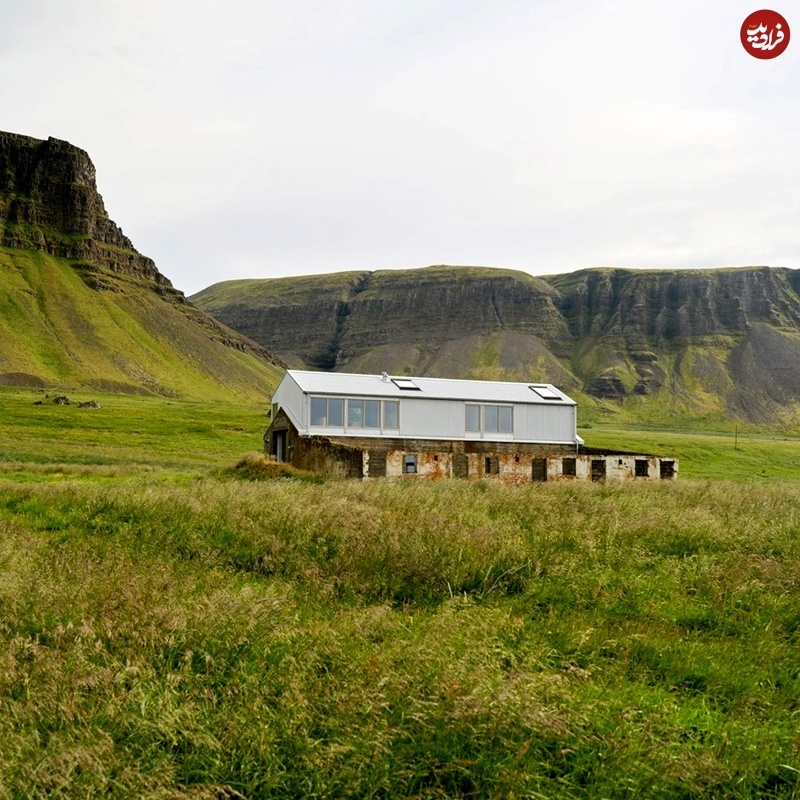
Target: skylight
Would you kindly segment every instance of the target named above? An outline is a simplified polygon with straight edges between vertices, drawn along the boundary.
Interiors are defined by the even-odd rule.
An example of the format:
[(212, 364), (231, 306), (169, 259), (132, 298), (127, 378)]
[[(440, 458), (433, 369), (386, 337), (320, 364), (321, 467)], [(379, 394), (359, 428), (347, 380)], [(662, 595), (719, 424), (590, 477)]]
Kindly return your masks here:
[(562, 397), (547, 386), (528, 386), (532, 390), (543, 399), (550, 400), (561, 401)]
[(392, 378), (392, 382), (400, 389), (402, 390), (421, 391), (420, 387), (417, 386), (411, 379), (407, 378)]

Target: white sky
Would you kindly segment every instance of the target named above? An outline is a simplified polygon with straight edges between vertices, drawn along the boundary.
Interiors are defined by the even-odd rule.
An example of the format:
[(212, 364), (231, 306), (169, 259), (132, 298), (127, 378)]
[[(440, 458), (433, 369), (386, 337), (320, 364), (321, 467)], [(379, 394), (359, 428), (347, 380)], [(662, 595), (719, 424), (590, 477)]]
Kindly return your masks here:
[[(800, 38), (775, 60), (758, 60), (745, 53), (738, 35), (744, 17), (764, 4), (726, 0), (257, 0), (0, 0), (0, 129), (43, 138), (55, 135), (89, 151), (98, 171), (98, 186), (110, 215), (176, 286), (190, 294), (220, 280), (358, 269), (405, 268), (439, 263), (503, 266), (542, 275), (599, 265), (675, 268), (764, 264), (800, 268)], [(774, 7), (800, 36), (800, 0)]]

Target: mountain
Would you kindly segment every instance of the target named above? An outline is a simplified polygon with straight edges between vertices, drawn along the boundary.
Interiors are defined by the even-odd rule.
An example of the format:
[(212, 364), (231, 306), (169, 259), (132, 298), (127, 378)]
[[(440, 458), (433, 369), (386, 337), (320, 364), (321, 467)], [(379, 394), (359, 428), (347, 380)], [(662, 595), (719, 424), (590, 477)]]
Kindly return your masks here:
[(0, 131), (0, 385), (91, 389), (213, 399), (239, 398), (264, 399), (280, 377), (282, 362), (266, 349), (234, 332), (195, 307), (159, 272), (152, 260), (140, 254), (108, 215), (96, 186), (95, 169), (86, 151), (58, 139), (41, 140)]
[(661, 270), (591, 269), (542, 278), (511, 270), (470, 267), (435, 266), (422, 269), (345, 273), (276, 279), (229, 281), (211, 286), (191, 298), (199, 307), (271, 350), (292, 366), (358, 372), (381, 372), (552, 382), (580, 399), (584, 420), (615, 414), (642, 422), (738, 419), (761, 424), (797, 424), (800, 419), (800, 271), (765, 267), (706, 270)]

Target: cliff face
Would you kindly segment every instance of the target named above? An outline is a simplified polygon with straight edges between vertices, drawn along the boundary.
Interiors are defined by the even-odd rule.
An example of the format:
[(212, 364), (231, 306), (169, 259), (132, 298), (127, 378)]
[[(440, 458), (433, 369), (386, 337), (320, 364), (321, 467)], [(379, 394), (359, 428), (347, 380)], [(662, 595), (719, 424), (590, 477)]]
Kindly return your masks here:
[(0, 385), (79, 387), (202, 397), (265, 397), (279, 377), (281, 362), (264, 349), (188, 303), (150, 259), (138, 252), (116, 223), (110, 219), (96, 185), (95, 168), (86, 152), (58, 139), (41, 140), (0, 131), (0, 309)]
[(777, 327), (796, 329), (800, 326), (800, 309), (790, 270), (761, 268), (737, 269), (633, 272), (629, 270), (588, 270), (550, 278), (550, 283), (561, 292), (560, 308), (570, 321), (571, 334), (576, 337), (610, 335), (657, 337), (667, 339), (679, 336), (732, 335), (745, 333), (756, 320)]
[(510, 270), (461, 267), (431, 267), (423, 269), (227, 283), (206, 289), (191, 299), (226, 323), (274, 349), (291, 363), (326, 369), (523, 380), (549, 380), (599, 406), (648, 417), (648, 413), (739, 417), (760, 422), (784, 421), (800, 410), (800, 271), (762, 267), (712, 270), (650, 271), (596, 269), (538, 279)]
[(117, 272), (126, 272), (152, 281), (165, 288), (172, 288), (169, 280), (159, 273), (153, 261), (137, 252), (131, 242), (108, 216), (102, 198), (97, 190), (95, 168), (87, 153), (67, 142), (52, 138), (45, 141), (11, 133), (0, 132), (0, 245), (7, 247), (45, 252), (54, 256), (85, 261), (101, 265)]

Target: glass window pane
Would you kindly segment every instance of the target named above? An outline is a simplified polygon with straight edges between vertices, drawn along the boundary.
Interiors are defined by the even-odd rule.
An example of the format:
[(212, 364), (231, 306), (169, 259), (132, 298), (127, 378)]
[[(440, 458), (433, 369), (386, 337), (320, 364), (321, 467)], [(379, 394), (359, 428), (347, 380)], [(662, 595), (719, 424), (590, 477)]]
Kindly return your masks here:
[(348, 427), (363, 427), (363, 400), (356, 400), (348, 399), (347, 403), (348, 413)]
[(341, 399), (328, 399), (328, 404), (329, 426), (344, 427), (344, 401)]
[(327, 425), (327, 398), (311, 397), (311, 426), (323, 426)]
[(399, 404), (395, 401), (384, 401), (384, 427), (394, 429), (398, 428)]
[(484, 415), (484, 431), (491, 432), (498, 432), (498, 407), (488, 405), (483, 407)]
[(499, 430), (502, 432), (513, 432), (512, 419), (512, 408), (505, 406), (499, 408)]
[(364, 401), (365, 411), (365, 427), (370, 428), (380, 428), (380, 401), (374, 400), (368, 400)]
[(477, 405), (466, 405), (466, 429), (469, 431), (480, 431), (480, 407)]

